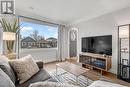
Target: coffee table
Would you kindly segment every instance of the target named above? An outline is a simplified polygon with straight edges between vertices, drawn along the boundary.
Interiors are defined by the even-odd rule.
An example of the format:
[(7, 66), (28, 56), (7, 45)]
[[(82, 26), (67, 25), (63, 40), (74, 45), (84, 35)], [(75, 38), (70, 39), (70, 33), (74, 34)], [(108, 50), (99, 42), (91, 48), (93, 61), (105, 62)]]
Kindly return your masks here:
[[(78, 85), (78, 77), (84, 74), (85, 73), (86, 73), (90, 70), (85, 68), (84, 68), (78, 65), (68, 62), (62, 62), (64, 63), (60, 63), (56, 64), (56, 75), (59, 75), (57, 74), (58, 72), (58, 68), (61, 68), (67, 72), (68, 72), (74, 75), (75, 77), (76, 75), (76, 81)], [(87, 79), (87, 84), (88, 82), (88, 77)]]

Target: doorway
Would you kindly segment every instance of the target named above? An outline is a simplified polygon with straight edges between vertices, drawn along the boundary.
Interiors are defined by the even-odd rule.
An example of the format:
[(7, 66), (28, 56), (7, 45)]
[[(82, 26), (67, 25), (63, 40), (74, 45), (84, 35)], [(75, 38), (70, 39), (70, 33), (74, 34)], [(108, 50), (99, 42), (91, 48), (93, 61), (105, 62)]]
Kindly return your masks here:
[(70, 58), (77, 57), (77, 41), (78, 31), (75, 27), (73, 30), (72, 28), (69, 32), (69, 56)]

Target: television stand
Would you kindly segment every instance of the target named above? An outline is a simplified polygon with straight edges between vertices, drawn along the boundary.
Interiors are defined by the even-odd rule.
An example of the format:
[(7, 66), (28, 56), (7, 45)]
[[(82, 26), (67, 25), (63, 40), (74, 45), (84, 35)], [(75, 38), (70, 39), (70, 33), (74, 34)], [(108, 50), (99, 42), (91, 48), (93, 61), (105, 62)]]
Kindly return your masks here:
[(103, 71), (107, 71), (106, 72), (111, 68), (111, 58), (113, 57), (109, 56), (103, 56), (102, 54), (88, 53), (83, 53), (79, 55), (79, 62), (82, 63), (82, 66), (87, 66), (87, 68), (92, 69), (93, 69), (93, 68), (101, 70), (101, 75)]

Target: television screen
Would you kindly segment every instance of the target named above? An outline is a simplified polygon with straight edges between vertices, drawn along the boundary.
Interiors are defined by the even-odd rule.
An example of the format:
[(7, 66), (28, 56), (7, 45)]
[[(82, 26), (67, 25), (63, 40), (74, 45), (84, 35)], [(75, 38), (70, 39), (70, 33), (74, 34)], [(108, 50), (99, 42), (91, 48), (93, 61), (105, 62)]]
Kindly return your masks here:
[(103, 36), (89, 37), (83, 37), (82, 40), (82, 52), (86, 52), (93, 53), (101, 54), (112, 55), (112, 35), (105, 35), (107, 36)]

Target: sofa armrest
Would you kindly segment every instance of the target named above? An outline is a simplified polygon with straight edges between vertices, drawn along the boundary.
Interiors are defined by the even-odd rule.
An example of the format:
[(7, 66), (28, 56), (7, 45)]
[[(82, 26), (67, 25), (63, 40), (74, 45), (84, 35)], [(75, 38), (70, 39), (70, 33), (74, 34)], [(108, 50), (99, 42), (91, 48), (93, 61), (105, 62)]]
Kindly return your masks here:
[(42, 69), (44, 64), (42, 61), (37, 61), (36, 64), (38, 65), (39, 69)]

